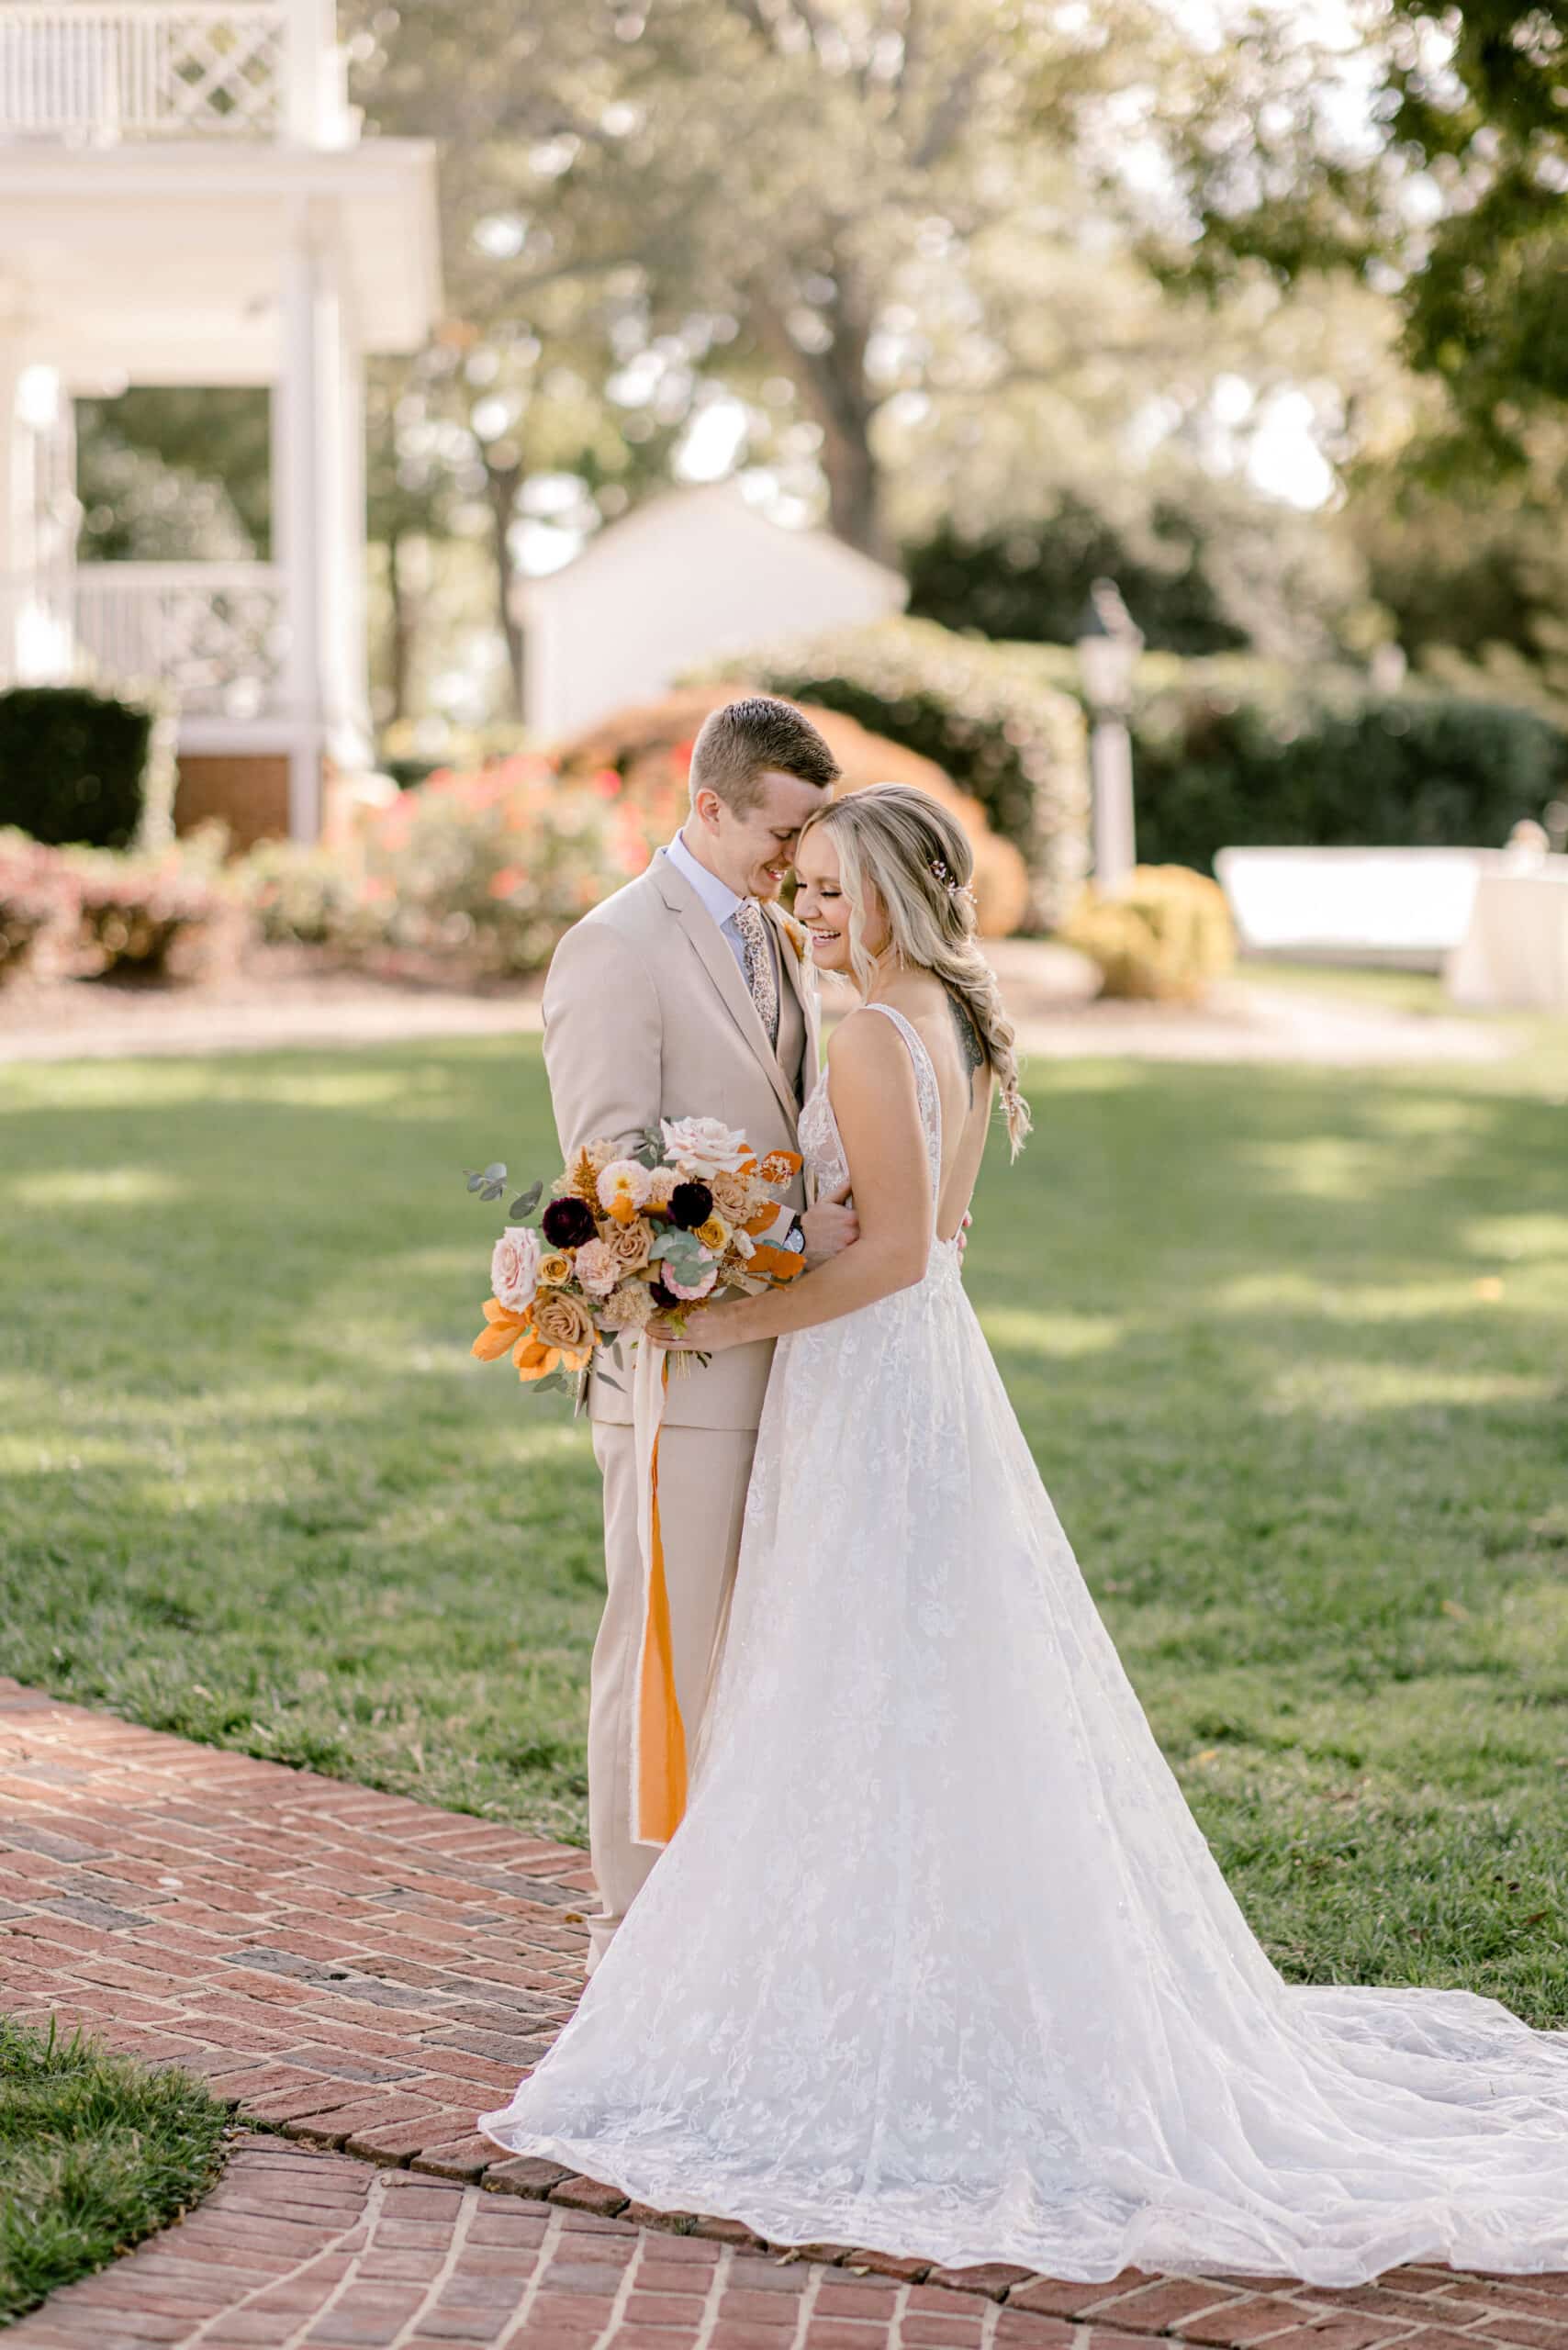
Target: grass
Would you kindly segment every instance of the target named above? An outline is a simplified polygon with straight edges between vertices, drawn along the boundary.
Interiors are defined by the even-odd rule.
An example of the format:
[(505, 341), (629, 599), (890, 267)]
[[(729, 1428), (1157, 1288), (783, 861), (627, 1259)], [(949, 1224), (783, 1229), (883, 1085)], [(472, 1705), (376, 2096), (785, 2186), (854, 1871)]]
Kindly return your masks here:
[[(1568, 1048), (1545, 1027), (1502, 1066), (1387, 1074), (1070, 1061), (1030, 1071), (1038, 1132), (1015, 1172), (994, 1152), (978, 1203), (969, 1281), (1035, 1450), (1159, 1737), (1258, 1931), (1294, 1978), (1457, 1984), (1503, 1997), (1540, 2023), (1568, 2017)], [(546, 1168), (553, 1148), (536, 1048), (509, 1038), (345, 1052), (15, 1068), (6, 1074), (0, 1205), (11, 1248), (0, 1337), (0, 1654), (21, 1677), (152, 1724), (576, 1838), (584, 1830), (584, 1678), (601, 1595), (596, 1479), (585, 1429), (469, 1355), (495, 1218), (464, 1193), (459, 1169), (503, 1152), (516, 1169)]]
[(90, 2274), (179, 2215), (216, 2183), (228, 2114), (201, 2084), (174, 2072), (145, 2070), (77, 2033), (69, 2040), (0, 2017), (0, 2322), (17, 2317), (56, 2288)]

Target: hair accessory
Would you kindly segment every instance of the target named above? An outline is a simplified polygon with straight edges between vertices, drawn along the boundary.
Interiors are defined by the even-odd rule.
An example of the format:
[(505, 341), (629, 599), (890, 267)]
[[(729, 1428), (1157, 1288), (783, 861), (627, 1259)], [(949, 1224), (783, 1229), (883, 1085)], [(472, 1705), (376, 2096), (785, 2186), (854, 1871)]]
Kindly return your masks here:
[(928, 868), (932, 875), (946, 890), (950, 897), (964, 898), (972, 907), (975, 902), (973, 889), (968, 884), (958, 882), (940, 856), (930, 860)]

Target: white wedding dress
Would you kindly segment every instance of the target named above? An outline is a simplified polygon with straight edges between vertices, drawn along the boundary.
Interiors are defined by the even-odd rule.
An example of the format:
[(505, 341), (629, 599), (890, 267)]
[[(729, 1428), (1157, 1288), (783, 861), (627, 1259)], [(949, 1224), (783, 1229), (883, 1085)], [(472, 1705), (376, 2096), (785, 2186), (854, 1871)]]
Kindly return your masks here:
[[(921, 1284), (779, 1344), (760, 1432), (731, 1621), (683, 1819), (550, 2054), (482, 2129), (510, 2151), (554, 2158), (654, 2206), (736, 2218), (777, 2244), (826, 2242), (960, 2264), (999, 2260), (1075, 2279), (1106, 2279), (1126, 2266), (1282, 2274), (1341, 2287), (1412, 2259), (1503, 2271), (1568, 2269), (1568, 2033), (1536, 2033), (1494, 2002), (1461, 1992), (1287, 1986), (1250, 1933), (1163, 1759), (1081, 1577), (961, 1284), (956, 1246), (936, 1241)], [(801, 1146), (824, 1187), (847, 1174), (823, 1078), (801, 1114)], [(936, 1186), (941, 1120), (930, 1059), (906, 1020), (894, 1018), (913, 1057)]]

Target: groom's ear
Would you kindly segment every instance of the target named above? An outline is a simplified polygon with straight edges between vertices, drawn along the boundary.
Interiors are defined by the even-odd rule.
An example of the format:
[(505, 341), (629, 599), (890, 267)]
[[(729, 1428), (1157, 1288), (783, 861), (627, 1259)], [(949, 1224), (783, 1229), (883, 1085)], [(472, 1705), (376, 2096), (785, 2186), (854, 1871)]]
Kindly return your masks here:
[(721, 811), (724, 804), (720, 795), (710, 788), (701, 787), (693, 795), (691, 805), (693, 813), (700, 823), (711, 832), (717, 829)]

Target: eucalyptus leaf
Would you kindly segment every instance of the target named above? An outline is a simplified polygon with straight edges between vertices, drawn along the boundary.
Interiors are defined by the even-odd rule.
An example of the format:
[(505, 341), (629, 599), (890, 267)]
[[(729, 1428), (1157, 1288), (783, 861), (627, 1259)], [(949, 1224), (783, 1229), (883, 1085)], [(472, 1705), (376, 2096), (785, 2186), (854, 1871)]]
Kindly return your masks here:
[(493, 1162), (483, 1170), (485, 1181), (498, 1181), (504, 1185), (507, 1173), (506, 1162)]
[(476, 1193), (482, 1190), (485, 1179), (480, 1172), (468, 1172), (466, 1178), (466, 1190), (471, 1193)]
[(559, 1371), (550, 1373), (532, 1383), (535, 1393), (567, 1393), (569, 1382)]
[(596, 1366), (595, 1374), (596, 1382), (609, 1388), (617, 1393), (623, 1392), (622, 1382), (611, 1377), (608, 1371), (601, 1368)]
[(503, 1196), (505, 1186), (501, 1182), (486, 1181), (482, 1187), (481, 1197), (487, 1202), (494, 1202)]

